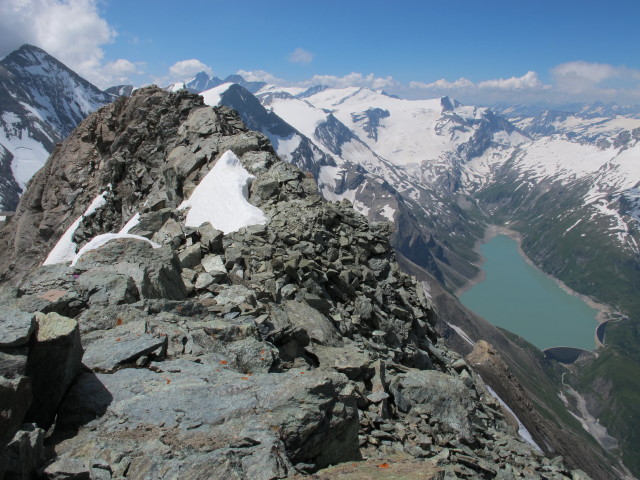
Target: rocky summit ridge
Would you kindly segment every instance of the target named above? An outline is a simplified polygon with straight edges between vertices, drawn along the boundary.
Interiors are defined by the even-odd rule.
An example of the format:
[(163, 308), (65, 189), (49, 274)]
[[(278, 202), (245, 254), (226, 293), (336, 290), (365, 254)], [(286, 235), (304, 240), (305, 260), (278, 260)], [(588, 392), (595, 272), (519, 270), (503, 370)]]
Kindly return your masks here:
[[(6, 478), (92, 479), (209, 478), (272, 479), (314, 475), (318, 478), (503, 478), (585, 479), (586, 474), (569, 468), (560, 457), (549, 459), (520, 437), (499, 403), (461, 357), (446, 347), (434, 328), (436, 317), (424, 285), (399, 270), (389, 243), (390, 223), (370, 223), (347, 202), (324, 202), (312, 177), (277, 158), (265, 135), (247, 130), (235, 112), (225, 107), (206, 107), (199, 96), (149, 87), (112, 103), (88, 117), (56, 151), (31, 182), (14, 216), (0, 231), (3, 280), (0, 315), (0, 470)], [(250, 225), (225, 235), (209, 223), (187, 227), (187, 211), (179, 208), (228, 150), (254, 178), (246, 192), (249, 202), (267, 216), (265, 225)], [(67, 231), (77, 250), (99, 235), (122, 232), (113, 239), (69, 262), (39, 266)], [(100, 196), (93, 211), (86, 208)]]

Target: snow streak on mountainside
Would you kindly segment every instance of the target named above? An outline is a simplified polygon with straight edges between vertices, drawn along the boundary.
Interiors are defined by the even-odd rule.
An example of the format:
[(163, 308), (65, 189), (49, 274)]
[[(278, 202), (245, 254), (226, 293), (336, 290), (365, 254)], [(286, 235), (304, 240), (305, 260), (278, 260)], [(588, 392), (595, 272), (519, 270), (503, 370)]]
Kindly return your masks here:
[(68, 135), (82, 119), (101, 106), (112, 101), (114, 96), (100, 90), (39, 48), (25, 45), (0, 61), (0, 144), (5, 152), (3, 158), (10, 157), (10, 172), (0, 169), (0, 209), (12, 210), (17, 203), (18, 196), (28, 180), (44, 163), (56, 144)]

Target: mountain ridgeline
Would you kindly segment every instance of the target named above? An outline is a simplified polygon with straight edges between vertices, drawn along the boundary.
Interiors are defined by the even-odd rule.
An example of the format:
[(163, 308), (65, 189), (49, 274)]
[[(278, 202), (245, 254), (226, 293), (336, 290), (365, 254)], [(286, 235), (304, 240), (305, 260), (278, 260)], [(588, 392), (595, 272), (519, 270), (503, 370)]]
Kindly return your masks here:
[[(68, 445), (71, 452), (89, 439), (84, 420), (119, 409), (130, 385), (141, 379), (148, 386), (181, 366), (172, 363), (165, 371), (157, 362), (180, 362), (187, 385), (200, 374), (190, 362), (224, 365), (250, 379), (259, 369), (250, 358), (254, 347), (271, 355), (266, 371), (283, 373), (301, 367), (307, 375), (330, 364), (328, 348), (342, 348), (334, 369), (356, 383), (360, 452), (378, 459), (383, 452), (409, 454), (407, 469), (427, 465), (420, 458), (440, 455), (430, 466), (459, 476), (513, 478), (531, 469), (518, 463), (514, 473), (482, 462), (488, 459), (468, 443), (452, 445), (437, 431), (406, 432), (406, 421), (413, 418), (385, 376), (414, 375), (410, 369), (448, 371), (459, 358), (436, 337), (435, 330), (458, 355), (470, 355), (467, 366), (453, 368), (466, 385), (477, 371), (509, 405), (547, 456), (562, 455), (571, 468), (582, 468), (594, 478), (624, 477), (618, 456), (638, 475), (640, 471), (637, 388), (628, 378), (640, 378), (637, 344), (639, 266), (640, 171), (635, 160), (640, 152), (640, 120), (635, 109), (600, 105), (555, 111), (522, 106), (493, 110), (463, 105), (449, 97), (414, 102), (364, 88), (278, 87), (232, 75), (223, 80), (200, 72), (192, 81), (166, 87), (172, 94), (120, 85), (102, 92), (38, 48), (25, 46), (0, 61), (0, 210), (16, 210), (16, 216), (0, 223), (0, 274), (5, 286), (0, 300), (14, 311), (59, 314), (77, 321), (92, 373), (65, 408), (60, 430), (84, 431)], [(522, 249), (536, 265), (577, 291), (611, 307), (603, 350), (571, 366), (571, 374), (521, 339), (498, 329), (462, 307), (452, 293), (479, 275), (477, 246), (489, 226), (498, 224), (520, 233)], [(269, 217), (268, 225), (222, 236), (190, 225), (180, 207), (227, 150), (235, 153), (240, 164), (255, 177), (248, 199)], [(281, 444), (262, 434), (224, 438), (229, 451), (209, 450), (206, 462), (234, 462), (234, 473), (251, 477), (260, 463), (271, 479), (332, 464), (312, 448), (301, 455), (290, 448), (304, 436), (294, 425)], [(196, 438), (212, 438), (211, 417), (192, 435), (183, 433), (203, 419), (198, 409), (188, 421), (163, 427), (140, 417), (126, 435), (106, 421), (104, 433), (122, 439), (147, 428), (195, 446)], [(89, 266), (40, 265), (63, 250), (75, 252), (104, 234), (121, 236), (95, 252), (106, 252)], [(19, 362), (35, 362), (22, 343), (10, 370), (1, 372), (27, 405), (27, 384), (43, 381)], [(144, 334), (147, 346), (105, 367), (94, 359), (116, 345), (110, 341)], [(575, 417), (598, 417), (621, 446), (598, 445)], [(345, 420), (330, 451), (343, 450), (352, 459), (354, 425)], [(388, 236), (403, 270), (425, 281), (420, 285), (399, 275), (390, 251), (364, 245)], [(351, 412), (348, 403), (328, 392), (329, 404), (303, 396), (294, 380), (290, 397)], [(164, 266), (135, 239), (125, 238), (130, 232), (161, 246)], [(28, 440), (36, 452), (41, 433), (18, 431), (9, 453)], [(34, 328), (49, 321), (38, 315), (29, 322), (23, 339), (38, 352)], [(81, 406), (77, 417), (71, 413), (79, 396), (100, 394), (104, 405)], [(349, 387), (340, 380), (314, 377), (316, 392)], [(123, 96), (85, 122), (66, 143), (56, 146), (87, 114)], [(137, 478), (144, 478), (159, 461), (136, 459)], [(121, 468), (105, 458), (103, 466), (84, 466), (94, 476)], [(173, 470), (196, 464), (192, 454), (181, 450)], [(126, 323), (142, 314), (149, 326), (110, 324), (109, 315)], [(344, 202), (372, 222), (394, 222), (395, 228), (371, 227)], [(56, 468), (70, 468), (79, 453), (69, 453)], [(49, 422), (18, 412), (15, 416), (45, 427)], [(229, 378), (214, 387), (225, 393), (237, 379)], [(563, 467), (533, 466), (531, 471), (559, 472)], [(300, 326), (297, 319), (309, 315), (320, 323)], [(239, 324), (209, 327), (203, 324), (237, 319)], [(262, 402), (270, 393), (256, 386), (255, 401)], [(72, 332), (67, 336), (75, 356), (81, 355)], [(390, 287), (403, 292), (386, 306)], [(192, 328), (183, 324), (192, 313), (200, 323)], [(182, 326), (175, 338), (168, 334), (168, 324)], [(282, 458), (266, 453), (266, 447), (287, 452)], [(473, 398), (492, 401), (476, 386)], [(146, 369), (135, 381), (133, 365)], [(124, 257), (109, 271), (109, 258)], [(29, 397), (37, 406), (42, 388)], [(319, 423), (333, 425), (332, 412)], [(43, 166), (20, 199), (28, 180)], [(426, 327), (412, 318), (429, 318)], [(135, 268), (134, 255), (146, 259)], [(156, 343), (163, 332), (169, 343)], [(327, 253), (317, 243), (330, 242)], [(424, 421), (433, 412), (419, 412)], [(108, 305), (104, 318), (97, 310)]]
[[(3, 321), (0, 327), (1, 383), (3, 453), (0, 466), (9, 477), (75, 478), (287, 478), (314, 473), (320, 478), (358, 478), (386, 469), (402, 478), (496, 478), (585, 479), (584, 467), (595, 478), (608, 478), (604, 460), (583, 444), (572, 445), (565, 457), (547, 458), (506, 410), (469, 366), (493, 361), (492, 372), (506, 371), (489, 345), (480, 341), (467, 361), (447, 347), (435, 329), (437, 319), (426, 285), (400, 271), (388, 239), (391, 231), (389, 222), (370, 223), (347, 202), (326, 202), (312, 177), (278, 159), (266, 135), (248, 130), (230, 108), (204, 106), (202, 98), (183, 91), (171, 94), (151, 86), (116, 101), (87, 118), (57, 150), (32, 180), (12, 220), (2, 230), (4, 269), (11, 279), (0, 288)], [(239, 195), (229, 210), (200, 201), (200, 186), (218, 183)], [(225, 233), (215, 227), (230, 217), (245, 223)], [(191, 215), (204, 210), (210, 221), (194, 222)], [(243, 216), (256, 208), (263, 216), (247, 218)]]

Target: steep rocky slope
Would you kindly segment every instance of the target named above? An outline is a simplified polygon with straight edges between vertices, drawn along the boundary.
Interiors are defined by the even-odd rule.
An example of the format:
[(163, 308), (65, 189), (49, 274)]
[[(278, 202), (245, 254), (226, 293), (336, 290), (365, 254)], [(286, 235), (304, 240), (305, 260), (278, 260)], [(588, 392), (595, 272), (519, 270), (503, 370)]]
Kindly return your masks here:
[[(461, 357), (448, 349), (434, 329), (435, 316), (423, 284), (400, 272), (389, 244), (390, 224), (370, 223), (347, 203), (324, 202), (313, 179), (293, 166), (279, 161), (265, 135), (248, 131), (234, 112), (224, 107), (206, 108), (198, 96), (149, 88), (120, 99), (91, 116), (55, 152), (24, 194), (16, 215), (2, 231), (4, 284), (0, 292), (3, 314), (11, 319), (0, 324), (0, 401), (4, 412), (2, 465), (9, 478), (28, 478), (34, 468), (45, 478), (212, 478), (273, 479), (305, 474), (339, 462), (351, 462), (337, 468), (357, 479), (371, 471), (406, 478), (588, 478), (584, 473), (569, 470), (560, 457), (550, 460), (518, 436), (481, 380)], [(195, 200), (203, 193), (199, 186), (217, 184), (219, 188), (233, 187), (247, 199), (212, 204)], [(223, 232), (215, 228), (231, 218), (246, 225)], [(203, 209), (210, 222), (194, 222), (192, 214)], [(248, 222), (246, 213), (254, 208), (263, 214)], [(180, 208), (188, 198), (192, 209)]]

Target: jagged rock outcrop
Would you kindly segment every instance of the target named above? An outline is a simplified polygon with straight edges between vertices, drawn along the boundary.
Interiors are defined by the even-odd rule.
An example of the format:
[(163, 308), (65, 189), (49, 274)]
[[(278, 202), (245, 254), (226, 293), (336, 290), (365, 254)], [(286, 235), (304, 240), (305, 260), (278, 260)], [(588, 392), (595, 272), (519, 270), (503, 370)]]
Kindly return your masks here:
[[(448, 349), (435, 331), (435, 313), (421, 283), (401, 272), (389, 243), (390, 223), (369, 223), (346, 202), (324, 202), (312, 177), (278, 160), (264, 135), (248, 131), (231, 109), (205, 107), (200, 98), (184, 91), (173, 94), (147, 87), (104, 108), (87, 119), (54, 154), (23, 196), (15, 219), (3, 230), (5, 278), (18, 286), (1, 288), (2, 307), (36, 315), (36, 320), (65, 318), (55, 325), (68, 332), (75, 321), (82, 341), (84, 367), (60, 403), (47, 445), (50, 454), (38, 475), (44, 478), (144, 479), (149, 478), (220, 478), (275, 479), (307, 474), (340, 462), (367, 459), (383, 470), (434, 474), (430, 478), (588, 478), (567, 468), (560, 458), (549, 460), (518, 436), (505, 419), (497, 402), (461, 357)], [(224, 233), (209, 222), (190, 227), (189, 212), (180, 205), (230, 157), (254, 179), (242, 187), (251, 205), (261, 210), (266, 220)], [(10, 477), (25, 478), (34, 468), (42, 440), (28, 432), (49, 423), (34, 416), (36, 427), (26, 427), (13, 439), (25, 447), (4, 450)], [(60, 240), (75, 252), (106, 233), (112, 239), (68, 261), (38, 267)], [(232, 214), (240, 216), (243, 206), (233, 205)]]

